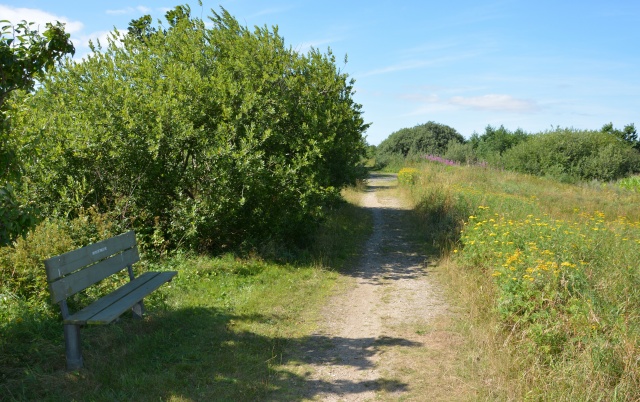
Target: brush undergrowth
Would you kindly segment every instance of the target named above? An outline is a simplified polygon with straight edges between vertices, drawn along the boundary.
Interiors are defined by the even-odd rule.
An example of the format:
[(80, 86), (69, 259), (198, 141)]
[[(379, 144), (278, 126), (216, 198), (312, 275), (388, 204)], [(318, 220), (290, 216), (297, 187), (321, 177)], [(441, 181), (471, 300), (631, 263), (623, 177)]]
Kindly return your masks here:
[[(135, 270), (178, 270), (177, 278), (145, 299), (148, 314), (142, 322), (123, 317), (116, 325), (88, 327), (81, 332), (85, 366), (81, 371), (65, 372), (64, 345), (59, 311), (38, 294), (35, 298), (15, 293), (4, 287), (0, 292), (0, 400), (137, 400), (258, 400), (282, 391), (293, 382), (301, 383), (306, 379), (281, 368), (286, 361), (288, 348), (310, 336), (317, 308), (336, 284), (338, 271), (350, 263), (371, 231), (371, 218), (367, 211), (346, 203), (330, 212), (330, 217), (316, 235), (314, 245), (310, 250), (294, 252), (271, 248), (262, 254), (240, 257), (230, 254), (219, 257), (182, 253), (159, 259), (143, 258)], [(66, 242), (62, 247), (75, 246), (69, 236), (59, 234)], [(357, 198), (357, 194), (350, 190), (345, 197)], [(48, 233), (56, 232), (55, 228), (47, 227)]]
[(452, 287), (451, 291), (466, 310), (470, 320), (466, 325), (469, 336), (470, 372), (488, 379), (479, 395), (489, 400), (637, 400), (640, 396), (640, 267), (640, 195), (601, 186), (561, 184), (550, 180), (475, 167), (454, 167), (427, 163), (418, 168), (421, 174), (414, 185), (407, 186), (416, 204), (415, 213), (424, 228), (424, 243), (444, 255), (443, 275)]

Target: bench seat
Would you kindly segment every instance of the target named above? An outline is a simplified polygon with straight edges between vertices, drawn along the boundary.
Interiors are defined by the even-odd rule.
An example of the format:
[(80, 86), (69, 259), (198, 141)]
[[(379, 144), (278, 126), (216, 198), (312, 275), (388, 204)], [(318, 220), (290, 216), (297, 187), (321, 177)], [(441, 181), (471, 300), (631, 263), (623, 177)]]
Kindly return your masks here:
[(178, 273), (175, 271), (168, 271), (166, 272), (146, 272), (127, 283), (113, 292), (99, 299), (93, 303), (65, 319), (64, 324), (84, 325), (107, 324), (111, 323), (126, 311), (131, 308), (146, 296), (173, 278)]

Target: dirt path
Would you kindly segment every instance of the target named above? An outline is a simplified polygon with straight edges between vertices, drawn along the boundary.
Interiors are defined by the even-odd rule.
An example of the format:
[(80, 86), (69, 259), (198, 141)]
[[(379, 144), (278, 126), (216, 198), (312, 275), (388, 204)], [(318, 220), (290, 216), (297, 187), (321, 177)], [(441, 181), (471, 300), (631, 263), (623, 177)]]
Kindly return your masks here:
[(408, 212), (396, 195), (394, 175), (376, 175), (369, 180), (367, 191), (361, 202), (362, 206), (371, 210), (374, 221), (374, 231), (356, 268), (348, 274), (352, 282), (343, 293), (336, 295), (324, 309), (319, 331), (303, 346), (305, 381), (302, 400), (344, 401), (390, 400), (456, 400), (456, 379), (447, 360), (458, 340), (456, 335), (438, 328), (438, 324), (449, 312), (439, 290), (430, 278), (425, 256), (419, 254), (404, 230)]

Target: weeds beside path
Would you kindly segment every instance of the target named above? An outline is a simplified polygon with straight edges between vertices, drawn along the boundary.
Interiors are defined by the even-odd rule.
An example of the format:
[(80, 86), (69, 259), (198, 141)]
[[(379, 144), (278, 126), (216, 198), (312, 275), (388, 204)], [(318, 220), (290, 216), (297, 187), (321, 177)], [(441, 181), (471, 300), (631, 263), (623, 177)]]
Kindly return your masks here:
[(356, 267), (344, 273), (347, 283), (343, 291), (333, 297), (322, 311), (318, 331), (303, 342), (285, 368), (297, 374), (298, 383), (289, 389), (290, 395), (273, 395), (276, 400), (345, 400), (352, 401), (401, 399), (406, 400), (454, 400), (467, 399), (468, 391), (455, 373), (456, 348), (462, 343), (461, 337), (449, 329), (450, 312), (441, 292), (430, 273), (427, 257), (420, 253), (418, 243), (413, 242), (407, 227), (410, 211), (401, 201), (395, 185), (395, 175), (375, 175), (370, 178), (366, 191), (360, 201), (361, 206), (370, 210), (373, 216), (374, 230)]

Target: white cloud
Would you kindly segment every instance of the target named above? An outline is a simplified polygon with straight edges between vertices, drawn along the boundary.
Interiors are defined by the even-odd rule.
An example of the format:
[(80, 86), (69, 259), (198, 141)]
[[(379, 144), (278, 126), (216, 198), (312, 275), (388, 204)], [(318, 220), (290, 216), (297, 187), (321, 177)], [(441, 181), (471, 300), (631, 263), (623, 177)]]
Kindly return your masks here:
[(535, 102), (528, 100), (515, 98), (511, 95), (499, 94), (489, 94), (487, 95), (472, 97), (455, 96), (449, 99), (449, 102), (454, 105), (461, 106), (472, 109), (495, 111), (520, 112), (520, 113), (537, 111), (539, 107)]
[(459, 111), (461, 108), (471, 110), (490, 112), (525, 113), (535, 112), (541, 109), (540, 103), (529, 100), (516, 98), (510, 95), (498, 94), (490, 94), (482, 96), (468, 97), (458, 96), (446, 97), (442, 97), (434, 93), (429, 94), (419, 93), (401, 94), (399, 98), (412, 104), (412, 110), (402, 116), (408, 117), (428, 115), (428, 114)]
[(106, 13), (110, 15), (120, 15), (138, 13), (149, 13), (152, 11), (150, 8), (143, 6), (137, 6), (135, 7), (128, 7), (121, 9), (110, 10), (106, 10)]
[[(80, 35), (71, 39), (76, 47), (89, 47), (89, 41), (92, 41), (94, 45), (98, 46), (98, 41), (104, 48), (108, 43), (108, 38), (112, 35), (112, 31), (97, 31), (84, 35)], [(122, 35), (123, 30), (119, 30), (120, 34)]]
[(64, 23), (66, 32), (72, 34), (81, 31), (83, 28), (83, 23), (78, 21), (72, 21), (65, 17), (55, 15), (39, 9), (21, 8), (12, 7), (4, 5), (0, 5), (0, 19), (4, 20), (8, 20), (14, 25), (23, 20), (36, 23), (34, 27), (41, 31), (45, 30), (46, 23), (54, 23), (57, 21)]

